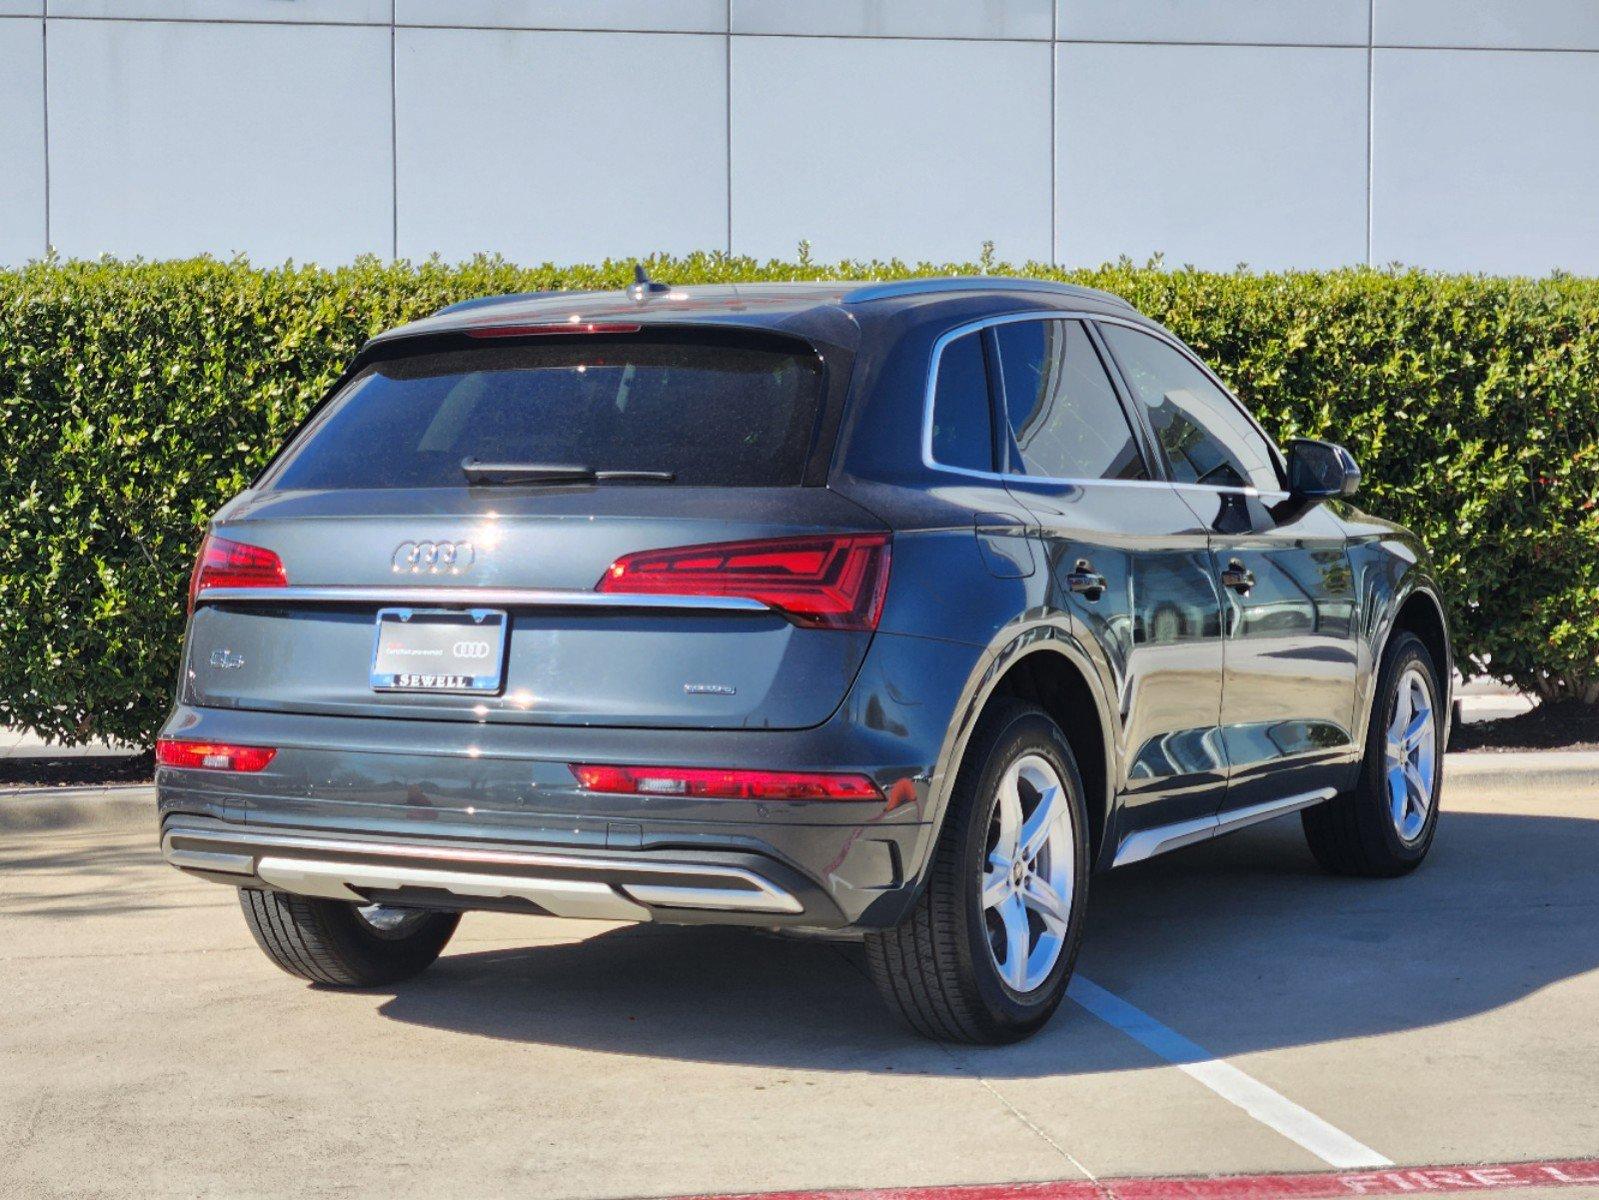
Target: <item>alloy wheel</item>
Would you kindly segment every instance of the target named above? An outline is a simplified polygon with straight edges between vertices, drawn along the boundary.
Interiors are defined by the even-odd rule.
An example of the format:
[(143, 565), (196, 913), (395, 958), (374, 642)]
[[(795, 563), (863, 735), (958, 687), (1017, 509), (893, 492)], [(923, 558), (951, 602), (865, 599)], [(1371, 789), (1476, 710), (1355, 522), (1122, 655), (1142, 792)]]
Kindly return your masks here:
[(1010, 765), (1000, 781), (990, 822), (982, 881), (981, 903), (990, 954), (1002, 980), (1015, 992), (1026, 995), (1046, 982), (1065, 948), (1075, 889), (1075, 835), (1066, 788), (1055, 768), (1041, 755), (1026, 754)]
[(1401, 676), (1386, 738), (1384, 772), (1393, 823), (1400, 838), (1407, 843), (1414, 842), (1423, 832), (1432, 806), (1437, 763), (1436, 728), (1431, 686), (1424, 671), (1413, 664)]

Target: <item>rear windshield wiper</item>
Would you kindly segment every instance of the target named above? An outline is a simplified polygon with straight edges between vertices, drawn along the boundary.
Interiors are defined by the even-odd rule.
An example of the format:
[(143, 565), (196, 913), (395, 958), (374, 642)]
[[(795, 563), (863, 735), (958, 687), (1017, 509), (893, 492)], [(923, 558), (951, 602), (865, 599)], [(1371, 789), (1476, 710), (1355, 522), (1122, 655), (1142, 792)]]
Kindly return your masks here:
[(481, 462), (470, 457), (462, 461), (461, 468), (470, 484), (511, 485), (620, 482), (673, 482), (677, 476), (671, 471), (629, 470), (598, 470), (586, 464)]

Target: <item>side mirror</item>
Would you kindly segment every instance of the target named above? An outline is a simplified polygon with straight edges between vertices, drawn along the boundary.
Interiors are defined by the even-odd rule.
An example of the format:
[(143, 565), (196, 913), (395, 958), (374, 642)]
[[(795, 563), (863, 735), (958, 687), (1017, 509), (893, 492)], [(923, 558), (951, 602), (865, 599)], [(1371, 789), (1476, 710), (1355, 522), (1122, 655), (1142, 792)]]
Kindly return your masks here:
[(1287, 456), (1289, 495), (1299, 501), (1315, 502), (1354, 495), (1361, 484), (1361, 472), (1350, 452), (1339, 444), (1309, 439), (1294, 439), (1289, 445)]

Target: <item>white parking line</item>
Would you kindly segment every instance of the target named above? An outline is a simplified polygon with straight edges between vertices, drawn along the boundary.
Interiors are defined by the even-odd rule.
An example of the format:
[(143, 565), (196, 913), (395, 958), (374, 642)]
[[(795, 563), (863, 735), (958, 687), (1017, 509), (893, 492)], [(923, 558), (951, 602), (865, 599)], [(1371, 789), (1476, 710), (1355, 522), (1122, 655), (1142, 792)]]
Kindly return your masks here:
[(1130, 1037), (1263, 1124), (1297, 1144), (1331, 1166), (1342, 1169), (1389, 1167), (1393, 1162), (1257, 1080), (1164, 1025), (1135, 1006), (1079, 975), (1070, 984), (1068, 995), (1090, 1013)]

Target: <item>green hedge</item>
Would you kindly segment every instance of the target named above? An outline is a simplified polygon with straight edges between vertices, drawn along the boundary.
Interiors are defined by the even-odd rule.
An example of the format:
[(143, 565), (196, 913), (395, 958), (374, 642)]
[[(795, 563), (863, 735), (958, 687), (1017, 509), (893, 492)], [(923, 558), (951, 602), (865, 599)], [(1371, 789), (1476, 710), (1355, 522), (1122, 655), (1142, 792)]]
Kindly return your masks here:
[[(161, 721), (176, 671), (187, 573), (205, 518), (252, 477), (369, 334), (461, 298), (510, 291), (623, 285), (631, 263), (521, 269), (492, 259), (458, 266), (363, 263), (335, 270), (198, 261), (40, 263), (0, 276), (0, 721), (70, 743), (100, 737), (145, 743)], [(1167, 324), (1208, 359), (1278, 435), (1328, 436), (1351, 446), (1366, 472), (1363, 507), (1414, 527), (1433, 549), (1462, 665), (1476, 664), (1526, 689), (1599, 698), (1599, 280), (1482, 278), (1355, 270), (1254, 276), (1122, 265), (1065, 273), (1030, 264), (1019, 271), (1107, 287)], [(676, 282), (1011, 271), (1004, 264), (811, 263), (803, 250), (797, 263), (703, 255), (651, 261), (653, 275)]]

